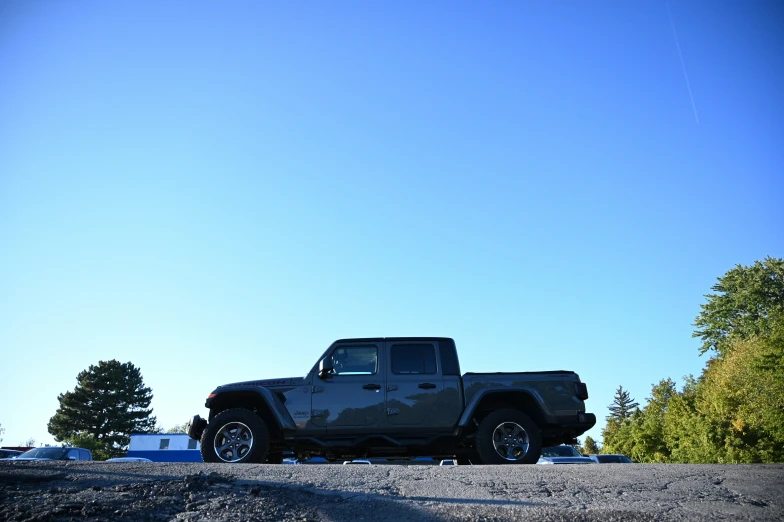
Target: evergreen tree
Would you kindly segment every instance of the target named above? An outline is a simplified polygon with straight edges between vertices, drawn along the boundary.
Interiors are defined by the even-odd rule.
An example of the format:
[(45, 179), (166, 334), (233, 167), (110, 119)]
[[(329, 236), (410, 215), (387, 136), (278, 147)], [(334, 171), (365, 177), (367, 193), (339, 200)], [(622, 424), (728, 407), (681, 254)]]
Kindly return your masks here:
[(620, 385), (616, 391), (613, 402), (608, 408), (611, 414), (607, 419), (612, 418), (620, 423), (630, 419), (634, 410), (640, 405), (629, 396), (631, 394)]
[(129, 362), (122, 364), (115, 360), (99, 362), (97, 366), (92, 365), (77, 376), (78, 383), (72, 392), (67, 392), (58, 396), (60, 406), (48, 423), (48, 430), (58, 442), (81, 441), (83, 448), (86, 444), (85, 437), (93, 441), (91, 448), (110, 456), (120, 453), (128, 446), (131, 433), (150, 433), (155, 431), (156, 419), (149, 408), (152, 398), (151, 388), (144, 386), (141, 371)]

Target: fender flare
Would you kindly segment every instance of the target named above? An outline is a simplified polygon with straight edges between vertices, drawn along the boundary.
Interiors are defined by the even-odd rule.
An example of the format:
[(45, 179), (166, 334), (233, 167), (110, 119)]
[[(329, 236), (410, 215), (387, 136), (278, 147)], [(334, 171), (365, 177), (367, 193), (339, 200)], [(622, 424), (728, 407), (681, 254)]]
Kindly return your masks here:
[(459, 428), (465, 428), (471, 421), (476, 411), (483, 399), (492, 395), (512, 393), (522, 393), (531, 398), (539, 409), (539, 411), (546, 422), (550, 420), (553, 416), (545, 402), (536, 390), (522, 387), (503, 387), (499, 388), (486, 388), (475, 393), (467, 405), (457, 424)]
[[(277, 423), (279, 428), (284, 431), (292, 431), (296, 430), (296, 425), (288, 411), (279, 396), (268, 388), (255, 386), (253, 387), (238, 385), (221, 387), (210, 395), (204, 406), (212, 410), (216, 403), (223, 405), (224, 401), (230, 402), (235, 398), (251, 398), (263, 402), (270, 414)], [(212, 418), (212, 412), (209, 417)]]

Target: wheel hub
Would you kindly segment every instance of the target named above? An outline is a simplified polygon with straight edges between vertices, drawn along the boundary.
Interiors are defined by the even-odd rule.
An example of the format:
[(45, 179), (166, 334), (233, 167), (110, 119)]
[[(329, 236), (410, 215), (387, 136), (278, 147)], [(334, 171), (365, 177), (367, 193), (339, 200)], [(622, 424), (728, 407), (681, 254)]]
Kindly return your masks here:
[(495, 450), (499, 456), (506, 460), (513, 461), (519, 460), (527, 454), (530, 442), (527, 432), (518, 424), (514, 422), (505, 422), (498, 425), (493, 432), (493, 445)]
[(230, 422), (223, 426), (216, 434), (214, 441), (214, 450), (219, 459), (225, 462), (231, 463), (240, 461), (250, 452), (254, 442), (252, 432), (248, 426), (241, 422)]

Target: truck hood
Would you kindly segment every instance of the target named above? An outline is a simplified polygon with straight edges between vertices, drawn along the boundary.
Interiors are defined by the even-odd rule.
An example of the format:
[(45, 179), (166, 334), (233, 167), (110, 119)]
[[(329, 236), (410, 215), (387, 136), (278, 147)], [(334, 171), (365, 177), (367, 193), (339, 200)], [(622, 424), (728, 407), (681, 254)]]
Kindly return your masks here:
[(306, 384), (305, 383), (305, 377), (287, 377), (289, 378), (266, 379), (246, 381), (225, 384), (218, 387), (216, 391), (222, 388), (239, 386), (260, 387), (272, 388), (285, 387), (294, 387)]

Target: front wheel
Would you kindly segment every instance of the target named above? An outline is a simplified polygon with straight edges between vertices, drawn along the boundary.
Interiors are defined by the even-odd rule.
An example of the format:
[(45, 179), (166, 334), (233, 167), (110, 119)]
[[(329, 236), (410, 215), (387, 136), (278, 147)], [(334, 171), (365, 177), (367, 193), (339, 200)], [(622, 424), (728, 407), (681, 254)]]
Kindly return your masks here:
[(480, 423), (476, 435), (476, 448), (482, 462), (486, 464), (532, 464), (537, 462), (541, 453), (541, 436), (537, 425), (525, 414), (517, 410), (508, 409), (494, 412), (485, 417)]
[(225, 463), (261, 463), (266, 460), (269, 448), (269, 433), (266, 425), (263, 420), (250, 410), (236, 408), (222, 412), (216, 416), (203, 432), (201, 442), (201, 454), (204, 462)]

